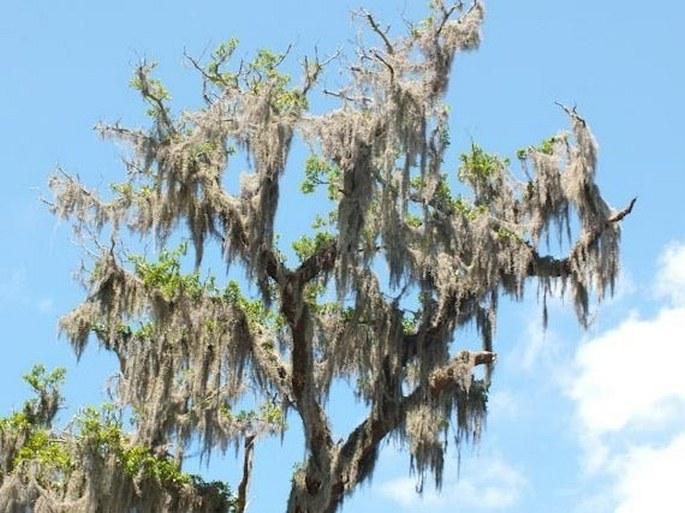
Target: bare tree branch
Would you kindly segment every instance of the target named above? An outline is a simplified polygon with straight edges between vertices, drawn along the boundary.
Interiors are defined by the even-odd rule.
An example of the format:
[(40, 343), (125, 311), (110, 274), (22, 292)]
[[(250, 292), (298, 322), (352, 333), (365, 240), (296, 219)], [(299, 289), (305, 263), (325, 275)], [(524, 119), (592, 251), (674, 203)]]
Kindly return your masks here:
[(373, 31), (382, 39), (385, 46), (386, 50), (389, 54), (393, 54), (395, 51), (393, 46), (390, 42), (388, 37), (385, 31), (380, 28), (372, 14), (368, 11), (362, 10), (361, 14), (366, 18)]
[(247, 499), (247, 493), (251, 479), (253, 463), (254, 445), (256, 435), (253, 434), (246, 436), (244, 446), (243, 475), (238, 487), (238, 492), (236, 508), (236, 513), (244, 513), (248, 504)]

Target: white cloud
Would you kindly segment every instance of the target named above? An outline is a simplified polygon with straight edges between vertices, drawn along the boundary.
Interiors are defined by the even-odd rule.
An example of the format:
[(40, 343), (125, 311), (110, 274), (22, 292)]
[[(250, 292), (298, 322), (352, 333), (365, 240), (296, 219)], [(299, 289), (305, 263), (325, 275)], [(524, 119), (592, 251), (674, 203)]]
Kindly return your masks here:
[(616, 327), (582, 344), (575, 357), (576, 378), (568, 384), (567, 392), (575, 403), (580, 438), (584, 451), (584, 465), (589, 472), (608, 476), (612, 483), (603, 493), (613, 498), (614, 513), (634, 513), (648, 511), (673, 512), (685, 511), (685, 496), (679, 486), (685, 471), (685, 375), (682, 370), (685, 359), (685, 244), (668, 246), (660, 260), (655, 286), (659, 296), (667, 300), (653, 318), (642, 318), (634, 312)]
[(685, 244), (679, 243), (675, 243), (668, 246), (660, 259), (661, 268), (657, 276), (656, 284), (655, 288), (659, 296), (666, 297), (675, 305), (685, 306)]
[(663, 425), (685, 402), (685, 384), (682, 370), (685, 359), (685, 308), (669, 308), (661, 311), (655, 319), (646, 320), (630, 317), (616, 328), (582, 345), (577, 354), (580, 376), (571, 389), (571, 397), (577, 401), (578, 410), (584, 429), (600, 434), (612, 432), (631, 427), (653, 427)]
[(426, 490), (421, 496), (415, 491), (415, 480), (404, 476), (384, 483), (380, 486), (380, 493), (396, 503), (405, 511), (429, 510), (434, 513), (453, 511), (456, 503), (461, 510), (494, 511), (504, 510), (513, 506), (520, 501), (527, 482), (522, 473), (501, 459), (492, 457), (470, 460), (468, 477), (457, 478), (456, 461), (452, 463), (446, 474), (453, 476), (444, 483), (442, 491)]
[(640, 447), (633, 449), (622, 459), (620, 471), (620, 480), (617, 490), (619, 503), (615, 513), (643, 513), (652, 511), (662, 513), (682, 513), (685, 509), (685, 496), (683, 496), (682, 481), (685, 474), (685, 433), (681, 433), (669, 444), (661, 448), (645, 447)]

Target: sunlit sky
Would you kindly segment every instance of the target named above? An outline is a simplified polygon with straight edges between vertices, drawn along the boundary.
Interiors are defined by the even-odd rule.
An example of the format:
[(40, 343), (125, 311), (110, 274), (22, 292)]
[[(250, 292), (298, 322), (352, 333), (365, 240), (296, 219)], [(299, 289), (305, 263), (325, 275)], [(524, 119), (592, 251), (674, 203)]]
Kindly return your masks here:
[[(447, 100), (452, 108), (452, 141), (456, 152), (475, 141), (488, 150), (513, 157), (517, 148), (536, 143), (569, 125), (555, 101), (577, 106), (592, 127), (601, 149), (598, 181), (608, 201), (619, 210), (638, 195), (635, 211), (623, 221), (622, 276), (614, 297), (597, 307), (592, 327), (585, 333), (576, 327), (571, 305), (561, 299), (552, 304), (548, 330), (544, 332), (533, 286), (527, 302), (503, 305), (495, 344), (499, 357), (490, 400), (490, 418), (479, 448), (462, 447), (460, 471), (455, 448), (450, 446), (442, 495), (428, 488), (422, 498), (415, 493), (407, 456), (391, 443), (384, 448), (373, 480), (345, 502), (343, 511), (514, 512), (685, 512), (682, 477), (685, 473), (685, 232), (683, 209), (685, 166), (683, 162), (685, 8), (681, 2), (589, 1), (494, 0), (487, 2), (482, 49), (457, 58)], [(92, 345), (78, 364), (66, 340), (58, 338), (57, 321), (84, 297), (72, 275), (82, 255), (67, 226), (56, 222), (40, 199), (48, 196), (47, 178), (59, 166), (98, 188), (124, 176), (120, 148), (99, 140), (91, 128), (99, 121), (145, 126), (144, 106), (127, 84), (134, 65), (143, 58), (159, 61), (158, 75), (172, 92), (175, 110), (201, 106), (200, 80), (183, 59), (183, 51), (199, 57), (233, 35), (239, 38), (241, 57), (260, 48), (285, 49), (291, 42), (293, 59), (317, 49), (320, 55), (352, 48), (360, 25), (349, 14), (363, 5), (398, 32), (403, 28), (402, 18), (419, 19), (426, 11), (424, 1), (394, 0), (285, 0), (166, 2), (120, 0), (116, 2), (2, 0), (0, 7), (0, 49), (4, 71), (0, 77), (0, 166), (3, 182), (0, 192), (0, 318), (4, 351), (0, 364), (0, 415), (20, 406), (28, 393), (20, 378), (35, 362), (68, 367), (67, 402), (70, 410), (104, 401), (103, 382), (114, 370), (112, 358)], [(292, 436), (258, 445), (249, 512), (284, 511), (292, 465), (303, 456), (296, 418), (291, 414)], [(238, 465), (231, 454), (213, 460), (207, 475), (238, 482)], [(334, 427), (341, 434), (358, 420), (346, 410), (350, 397), (337, 402), (331, 399)], [(297, 208), (283, 209), (279, 221), (287, 241), (308, 226), (298, 226)], [(295, 165), (287, 173), (284, 197), (295, 193), (302, 171)], [(333, 74), (328, 79), (332, 88), (342, 79)]]

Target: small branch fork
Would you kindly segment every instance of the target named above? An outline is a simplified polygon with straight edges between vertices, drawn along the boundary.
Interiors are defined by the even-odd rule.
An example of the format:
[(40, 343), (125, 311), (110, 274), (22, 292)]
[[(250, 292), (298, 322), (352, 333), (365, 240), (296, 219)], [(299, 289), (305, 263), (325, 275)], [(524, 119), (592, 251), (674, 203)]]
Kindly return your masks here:
[(370, 26), (375, 33), (382, 39), (386, 49), (387, 53), (392, 55), (395, 51), (393, 46), (389, 40), (386, 31), (382, 30), (371, 13), (365, 10), (362, 10), (361, 13), (367, 20)]
[(440, 4), (440, 9), (443, 15), (440, 23), (436, 31), (436, 34), (439, 35), (443, 29), (445, 25), (456, 9), (463, 9), (463, 2), (457, 2), (448, 9), (445, 8), (444, 5)]
[[(404, 397), (396, 408), (379, 406), (381, 410), (392, 412), (383, 417), (371, 415), (363, 421), (352, 431), (344, 442), (336, 444), (334, 457), (336, 482), (332, 488), (332, 495), (329, 506), (325, 511), (329, 513), (334, 512), (344, 496), (366, 477), (366, 473), (358, 471), (366, 459), (373, 458), (380, 442), (390, 433), (403, 423), (409, 410), (423, 399), (426, 389), (419, 387), (410, 394)], [(495, 361), (497, 354), (487, 351), (475, 352), (463, 351), (454, 357), (450, 363), (433, 371), (427, 384), (429, 394), (436, 395), (465, 378), (463, 371), (469, 372), (473, 366), (488, 365)], [(389, 397), (384, 401), (393, 401)]]

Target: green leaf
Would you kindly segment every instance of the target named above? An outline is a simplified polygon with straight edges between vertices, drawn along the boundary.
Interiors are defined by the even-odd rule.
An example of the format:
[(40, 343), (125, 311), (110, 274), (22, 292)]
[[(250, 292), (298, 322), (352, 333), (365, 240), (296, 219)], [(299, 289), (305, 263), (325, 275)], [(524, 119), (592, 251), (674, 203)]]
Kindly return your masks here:
[(331, 243), (335, 240), (335, 236), (327, 232), (318, 232), (312, 237), (304, 235), (292, 243), (292, 246), (299, 260), (302, 262), (316, 253), (324, 246)]

